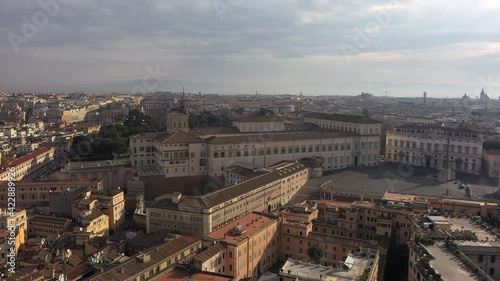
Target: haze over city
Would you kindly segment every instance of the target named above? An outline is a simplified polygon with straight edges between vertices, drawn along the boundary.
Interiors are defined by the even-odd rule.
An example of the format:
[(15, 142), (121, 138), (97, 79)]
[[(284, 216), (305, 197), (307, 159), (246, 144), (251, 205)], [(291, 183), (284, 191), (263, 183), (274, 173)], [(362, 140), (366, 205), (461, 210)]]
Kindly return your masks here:
[[(499, 94), (500, 69), (496, 67), (500, 60), (500, 19), (500, 2), (493, 0), (477, 2), (467, 1), (293, 1), (136, 1), (126, 0), (98, 1), (58, 1), (57, 9), (41, 5), (36, 1), (16, 1), (0, 0), (0, 62), (0, 91), (15, 92), (111, 92), (130, 93), (153, 68), (165, 74), (152, 91), (182, 91), (182, 85), (190, 93), (252, 94), (256, 92), (266, 94), (345, 95), (357, 95), (364, 91), (375, 95), (406, 96), (421, 96), (425, 90), (429, 97), (461, 97), (465, 92), (474, 99), (484, 87), (491, 98), (496, 99)], [(29, 25), (35, 25), (35, 31), (29, 29)]]

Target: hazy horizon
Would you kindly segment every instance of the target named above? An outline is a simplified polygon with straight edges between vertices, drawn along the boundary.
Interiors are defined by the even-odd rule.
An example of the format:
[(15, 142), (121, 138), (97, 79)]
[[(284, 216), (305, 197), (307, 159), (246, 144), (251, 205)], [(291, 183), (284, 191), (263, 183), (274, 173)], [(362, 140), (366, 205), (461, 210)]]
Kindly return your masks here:
[(16, 1), (0, 0), (0, 62), (0, 92), (128, 92), (183, 91), (194, 93), (253, 94), (257, 91), (264, 94), (347, 95), (359, 95), (363, 91), (379, 96), (402, 97), (420, 97), (425, 90), (430, 98), (460, 98), (465, 92), (474, 99), (483, 87), (493, 100), (500, 95), (500, 19), (500, 1), (488, 0), (477, 3), (461, 0), (449, 4), (445, 1), (422, 2), (418, 1), (332, 1), (322, 0), (300, 1), (188, 0), (167, 2), (150, 0), (138, 2), (129, 0), (89, 1), (67, 0)]

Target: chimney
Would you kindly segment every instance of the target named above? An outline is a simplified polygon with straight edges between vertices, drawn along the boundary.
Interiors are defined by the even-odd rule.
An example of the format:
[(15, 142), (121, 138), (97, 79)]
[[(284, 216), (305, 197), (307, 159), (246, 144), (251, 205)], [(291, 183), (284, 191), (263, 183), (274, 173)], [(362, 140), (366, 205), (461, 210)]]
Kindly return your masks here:
[(182, 193), (178, 192), (174, 192), (172, 195), (172, 202), (175, 203), (179, 203), (181, 201)]

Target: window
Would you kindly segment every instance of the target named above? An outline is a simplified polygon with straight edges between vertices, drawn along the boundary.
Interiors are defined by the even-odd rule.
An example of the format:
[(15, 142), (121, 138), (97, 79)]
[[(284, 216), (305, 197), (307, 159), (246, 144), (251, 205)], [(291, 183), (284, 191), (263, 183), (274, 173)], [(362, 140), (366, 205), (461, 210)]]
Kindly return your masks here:
[(492, 266), (489, 270), (489, 274), (492, 275), (494, 275), (494, 269)]
[(478, 261), (481, 262), (483, 262), (483, 255), (479, 255)]
[(496, 261), (496, 257), (497, 256), (493, 255), (491, 257), (491, 263), (494, 263)]
[[(230, 250), (229, 254), (229, 258), (232, 258), (232, 252)], [(230, 269), (231, 271), (231, 266)]]

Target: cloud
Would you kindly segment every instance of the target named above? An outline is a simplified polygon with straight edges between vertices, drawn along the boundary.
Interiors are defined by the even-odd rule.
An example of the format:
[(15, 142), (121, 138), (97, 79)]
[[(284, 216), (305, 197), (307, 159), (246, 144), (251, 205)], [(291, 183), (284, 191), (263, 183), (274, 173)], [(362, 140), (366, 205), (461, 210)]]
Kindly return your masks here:
[[(263, 91), (279, 93), (286, 90), (336, 93), (334, 89), (344, 94), (359, 85), (375, 82), (392, 87), (395, 78), (406, 82), (408, 92), (415, 91), (414, 86), (429, 81), (446, 85), (456, 83), (458, 76), (462, 87), (475, 84), (479, 75), (491, 75), (500, 77), (500, 70), (495, 66), (500, 56), (499, 42), (500, 4), (494, 0), (486, 0), (479, 5), (466, 0), (448, 1), (426, 1), (416, 0), (400, 1), (280, 0), (268, 1), (187, 0), (180, 1), (86, 0), (73, 0), (63, 6), (33, 38), (19, 46), (19, 53), (15, 54), (7, 37), (8, 33), (22, 34), (23, 16), (29, 20), (42, 9), (37, 1), (18, 1), (0, 0), (0, 85), (7, 90), (24, 90), (26, 85), (33, 89), (40, 85), (61, 85), (105, 82), (140, 79), (144, 74), (144, 66), (158, 64), (166, 66), (173, 79), (232, 84), (251, 93), (258, 87), (265, 87)], [(343, 43), (355, 46), (356, 51), (347, 62), (342, 51)], [(219, 1), (228, 7), (221, 19), (212, 4)], [(361, 48), (356, 46), (361, 31), (370, 41)], [(388, 21), (374, 29), (372, 24), (379, 22), (382, 15), (389, 15)], [(370, 88), (360, 88), (356, 93)]]

